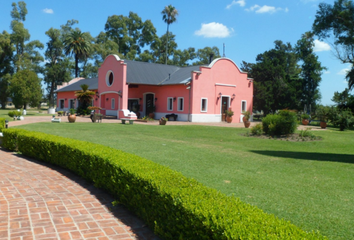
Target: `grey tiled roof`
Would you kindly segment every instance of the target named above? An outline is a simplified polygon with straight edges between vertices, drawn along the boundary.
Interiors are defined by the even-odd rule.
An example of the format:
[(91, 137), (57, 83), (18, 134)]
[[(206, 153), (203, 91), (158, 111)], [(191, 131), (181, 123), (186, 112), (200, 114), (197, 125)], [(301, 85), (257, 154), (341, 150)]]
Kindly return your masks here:
[(97, 90), (98, 88), (98, 78), (92, 78), (88, 79), (83, 79), (78, 81), (74, 83), (59, 89), (54, 92), (62, 92), (73, 91), (77, 91), (82, 89), (81, 86), (82, 84), (86, 84), (89, 86), (89, 90)]
[[(142, 62), (127, 60), (123, 60), (127, 65), (127, 83), (134, 84), (159, 85), (183, 84), (191, 80), (191, 71), (199, 71), (199, 66), (179, 67), (170, 65)], [(89, 89), (92, 90), (98, 89), (98, 78), (92, 78), (90, 79), (83, 79), (79, 81), (64, 87), (55, 91), (58, 92), (76, 91), (81, 90), (80, 85), (85, 84), (89, 85)]]

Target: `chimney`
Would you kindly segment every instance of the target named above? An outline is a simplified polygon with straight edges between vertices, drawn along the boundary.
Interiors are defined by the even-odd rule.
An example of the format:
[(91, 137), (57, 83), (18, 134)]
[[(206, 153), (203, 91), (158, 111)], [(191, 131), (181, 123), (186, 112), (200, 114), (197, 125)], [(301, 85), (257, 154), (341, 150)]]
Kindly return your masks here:
[(209, 58), (209, 65), (213, 60), (214, 54), (212, 53), (210, 53)]

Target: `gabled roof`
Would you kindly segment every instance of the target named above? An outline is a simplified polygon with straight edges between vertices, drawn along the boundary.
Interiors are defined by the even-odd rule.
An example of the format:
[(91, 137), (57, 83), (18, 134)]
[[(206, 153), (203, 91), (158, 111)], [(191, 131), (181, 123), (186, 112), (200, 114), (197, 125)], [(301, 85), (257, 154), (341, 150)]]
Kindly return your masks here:
[(170, 65), (151, 63), (134, 61), (128, 60), (123, 60), (127, 65), (127, 83), (134, 84), (160, 85), (181, 84), (185, 83), (191, 79), (191, 72), (199, 70), (199, 66), (181, 67), (174, 66)]
[(86, 84), (90, 87), (87, 89), (92, 90), (97, 90), (98, 88), (98, 78), (92, 78), (88, 79), (83, 79), (78, 81), (74, 83), (61, 88), (55, 91), (56, 92), (64, 92), (73, 91), (77, 91), (82, 89), (81, 86), (82, 84)]
[[(191, 80), (191, 71), (198, 71), (200, 66), (181, 67), (169, 65), (126, 60), (123, 61), (127, 64), (127, 83), (132, 84), (159, 85), (164, 85), (183, 84)], [(54, 92), (61, 92), (76, 91), (81, 90), (80, 85), (85, 84), (89, 85), (89, 90), (94, 90), (98, 89), (98, 78), (92, 78), (88, 79), (83, 79), (78, 81), (74, 83), (61, 88)]]

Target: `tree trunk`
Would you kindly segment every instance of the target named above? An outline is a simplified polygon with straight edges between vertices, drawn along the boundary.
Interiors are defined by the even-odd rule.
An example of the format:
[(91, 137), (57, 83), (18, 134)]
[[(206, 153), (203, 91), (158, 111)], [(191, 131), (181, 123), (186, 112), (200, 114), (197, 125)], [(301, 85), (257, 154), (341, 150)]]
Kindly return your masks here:
[(166, 35), (167, 39), (166, 42), (165, 57), (165, 63), (167, 66), (167, 62), (168, 50), (168, 44), (169, 30), (169, 24), (167, 24), (167, 31)]
[(78, 57), (76, 53), (75, 55), (75, 76), (77, 79), (78, 75)]

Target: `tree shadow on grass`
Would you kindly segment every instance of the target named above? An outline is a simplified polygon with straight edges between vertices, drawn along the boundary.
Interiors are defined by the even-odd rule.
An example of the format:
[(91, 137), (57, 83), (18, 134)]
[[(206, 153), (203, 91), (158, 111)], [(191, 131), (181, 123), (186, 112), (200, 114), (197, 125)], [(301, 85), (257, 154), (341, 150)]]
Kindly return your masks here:
[(325, 153), (303, 152), (281, 151), (269, 151), (251, 150), (251, 152), (267, 156), (286, 158), (299, 159), (304, 160), (325, 161), (336, 162), (349, 163), (353, 164), (354, 162), (354, 155), (352, 154), (341, 154)]

